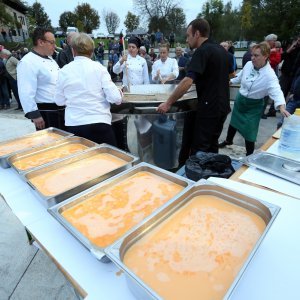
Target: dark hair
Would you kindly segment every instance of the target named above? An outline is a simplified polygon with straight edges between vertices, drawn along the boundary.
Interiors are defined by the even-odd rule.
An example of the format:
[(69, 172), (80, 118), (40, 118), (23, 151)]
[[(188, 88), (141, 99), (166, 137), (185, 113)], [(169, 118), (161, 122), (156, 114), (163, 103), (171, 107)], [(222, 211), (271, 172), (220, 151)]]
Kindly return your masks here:
[(137, 37), (133, 36), (135, 37), (130, 37), (128, 41), (128, 44), (134, 44), (138, 47), (136, 48), (140, 48), (141, 44), (141, 40)]
[(190, 22), (191, 23), (187, 26), (189, 27), (190, 25), (192, 30), (193, 36), (197, 30), (199, 31), (202, 37), (206, 37), (208, 38), (210, 34), (210, 27), (208, 22), (204, 19), (200, 18), (201, 19), (196, 19)]
[(37, 42), (40, 38), (41, 40), (45, 39), (45, 33), (50, 32), (52, 33), (52, 30), (50, 28), (46, 28), (38, 27), (34, 29), (32, 36), (33, 45), (36, 46), (37, 46)]

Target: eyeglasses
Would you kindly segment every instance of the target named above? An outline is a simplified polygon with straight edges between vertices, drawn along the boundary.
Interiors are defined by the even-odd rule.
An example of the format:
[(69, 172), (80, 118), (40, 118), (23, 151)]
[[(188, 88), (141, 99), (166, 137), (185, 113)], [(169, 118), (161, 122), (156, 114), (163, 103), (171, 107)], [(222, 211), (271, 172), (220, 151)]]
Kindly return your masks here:
[(55, 41), (51, 41), (46, 39), (43, 39), (44, 42), (47, 42), (52, 45), (55, 45), (57, 43)]

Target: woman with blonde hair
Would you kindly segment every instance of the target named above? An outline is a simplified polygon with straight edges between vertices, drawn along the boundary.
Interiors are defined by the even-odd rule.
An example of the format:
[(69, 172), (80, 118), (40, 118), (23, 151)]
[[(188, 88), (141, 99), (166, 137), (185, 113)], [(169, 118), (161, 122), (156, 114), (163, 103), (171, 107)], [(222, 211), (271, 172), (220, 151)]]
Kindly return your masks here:
[(152, 80), (157, 83), (173, 83), (176, 78), (178, 77), (179, 73), (179, 69), (177, 61), (175, 58), (170, 58), (169, 55), (169, 47), (167, 44), (163, 44), (160, 46), (159, 55), (159, 59), (155, 61), (152, 67)]
[(68, 131), (77, 135), (91, 140), (97, 143), (107, 143), (116, 146), (116, 141), (111, 123), (110, 103), (120, 104), (122, 100), (122, 93), (112, 81), (110, 75), (105, 67), (91, 59), (94, 52), (94, 41), (85, 33), (75, 34), (71, 41), (71, 45), (74, 56), (74, 60), (62, 68), (59, 72), (55, 98), (56, 105), (66, 105), (65, 116), (65, 124)]
[(219, 144), (219, 149), (233, 144), (233, 139), (237, 131), (245, 138), (246, 155), (250, 155), (254, 152), (255, 144), (264, 103), (264, 97), (268, 96), (274, 101), (276, 109), (279, 109), (282, 115), (286, 117), (290, 115), (285, 108), (285, 99), (280, 87), (277, 77), (268, 60), (270, 55), (270, 47), (265, 41), (252, 47), (251, 61), (247, 62), (242, 71), (238, 73), (237, 77), (230, 80), (230, 84), (241, 84), (238, 95), (236, 97), (230, 123), (227, 134), (226, 140)]

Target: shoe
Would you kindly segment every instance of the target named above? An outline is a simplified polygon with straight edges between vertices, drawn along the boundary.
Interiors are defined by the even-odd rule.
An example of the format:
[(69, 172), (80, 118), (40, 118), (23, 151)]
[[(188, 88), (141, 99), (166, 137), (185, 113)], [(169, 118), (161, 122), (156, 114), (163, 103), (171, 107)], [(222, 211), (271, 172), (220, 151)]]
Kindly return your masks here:
[(229, 142), (225, 140), (224, 141), (218, 144), (219, 149), (220, 148), (224, 148), (225, 147), (234, 144), (231, 142)]
[(267, 117), (267, 114), (263, 114), (261, 117), (261, 119), (267, 119), (268, 115)]
[(270, 111), (265, 115), (268, 117), (276, 117), (276, 111)]

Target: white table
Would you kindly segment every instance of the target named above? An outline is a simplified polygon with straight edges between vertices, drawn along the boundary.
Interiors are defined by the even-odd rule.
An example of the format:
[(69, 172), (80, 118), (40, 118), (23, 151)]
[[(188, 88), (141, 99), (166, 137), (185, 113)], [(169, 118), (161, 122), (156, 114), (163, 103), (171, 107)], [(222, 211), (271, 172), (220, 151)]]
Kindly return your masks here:
[[(112, 263), (104, 264), (98, 261), (63, 227), (50, 215), (32, 192), (30, 187), (11, 169), (0, 169), (1, 193), (14, 213), (74, 286), (83, 296), (87, 295), (86, 299), (125, 299), (134, 299), (127, 287), (124, 274), (118, 275), (118, 270)], [(229, 180), (213, 178), (210, 180), (220, 185), (269, 202), (281, 207), (279, 214), (262, 243), (259, 249), (245, 272), (233, 294), (231, 299), (238, 300), (299, 299), (300, 279), (300, 240), (299, 236), (300, 222), (300, 201), (290, 197)]]

